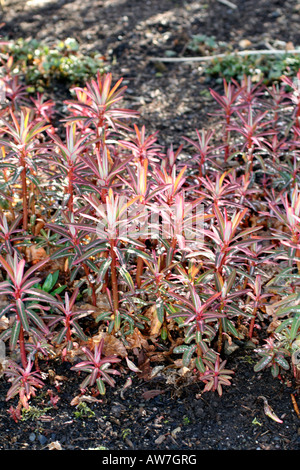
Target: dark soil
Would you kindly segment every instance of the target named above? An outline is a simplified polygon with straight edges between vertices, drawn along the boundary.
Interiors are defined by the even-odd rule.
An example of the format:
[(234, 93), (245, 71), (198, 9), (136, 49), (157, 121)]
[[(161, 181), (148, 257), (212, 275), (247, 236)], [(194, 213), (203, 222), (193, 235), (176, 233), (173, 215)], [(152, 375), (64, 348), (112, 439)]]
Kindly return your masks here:
[[(241, 348), (228, 358), (227, 366), (235, 371), (232, 387), (224, 387), (223, 396), (204, 393), (202, 383), (190, 383), (179, 376), (169, 376), (166, 368), (151, 380), (145, 380), (132, 372), (132, 384), (127, 390), (122, 390), (128, 377), (126, 368), (114, 388), (107, 387), (107, 393), (103, 398), (86, 402), (90, 415), (80, 411), (71, 401), (78, 395), (81, 378), (71, 371), (68, 363), (43, 364), (44, 371), (53, 370), (56, 376), (46, 389), (53, 389), (60, 397), (56, 408), (49, 407), (49, 397), (43, 389), (32, 402), (37, 414), (16, 423), (8, 413), (9, 406), (17, 403), (5, 401), (9, 384), (0, 378), (0, 450), (30, 450), (47, 449), (57, 446), (65, 450), (77, 450), (104, 447), (110, 450), (172, 450), (238, 450), (300, 450), (300, 423), (292, 403), (291, 394), (295, 391), (289, 374), (281, 380), (273, 379), (269, 371), (258, 374), (252, 370), (257, 359), (254, 353)], [(299, 20), (300, 2), (296, 0), (232, 0), (238, 9), (231, 9), (218, 0), (85, 0), (71, 0), (28, 2), (21, 0), (6, 0), (0, 21), (5, 22), (0, 33), (11, 38), (34, 38), (51, 42), (69, 37), (77, 38), (83, 51), (99, 50), (105, 55), (115, 78), (123, 77), (128, 89), (126, 106), (136, 109), (141, 113), (140, 123), (145, 124), (148, 133), (158, 130), (160, 142), (164, 145), (181, 143), (181, 137), (193, 135), (194, 130), (210, 124), (209, 114), (214, 108), (207, 89), (218, 85), (205, 77), (205, 66), (198, 63), (163, 64), (151, 61), (151, 57), (165, 57), (165, 51), (173, 50), (179, 56), (188, 54), (186, 45), (194, 34), (204, 34), (224, 42), (233, 50), (240, 49), (240, 41), (246, 39), (251, 42), (251, 48), (264, 48), (269, 44), (292, 42), (296, 48), (300, 43)], [(261, 395), (265, 397), (283, 423), (278, 423), (265, 416)], [(67, 90), (60, 83), (47, 92), (61, 101), (67, 97)], [(43, 409), (42, 417), (37, 415)], [(157, 391), (151, 394), (144, 392)]]

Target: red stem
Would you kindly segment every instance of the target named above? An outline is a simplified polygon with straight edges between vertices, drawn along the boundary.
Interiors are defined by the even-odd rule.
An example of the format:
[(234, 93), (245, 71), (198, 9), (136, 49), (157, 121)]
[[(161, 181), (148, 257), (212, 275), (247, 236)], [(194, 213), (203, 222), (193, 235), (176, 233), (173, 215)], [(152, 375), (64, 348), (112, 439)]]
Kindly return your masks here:
[[(116, 318), (119, 306), (119, 299), (118, 288), (117, 275), (116, 266), (117, 262), (116, 258), (116, 254), (114, 250), (114, 240), (111, 240), (110, 243), (111, 247), (110, 248), (110, 255), (112, 260), (111, 265), (111, 274), (112, 290), (113, 306), (113, 310), (114, 318)], [(116, 332), (116, 327), (115, 330)]]
[(28, 363), (27, 360), (27, 356), (25, 347), (24, 332), (22, 324), (21, 323), (19, 337), (19, 342), (21, 357), (21, 361), (24, 369), (26, 369)]

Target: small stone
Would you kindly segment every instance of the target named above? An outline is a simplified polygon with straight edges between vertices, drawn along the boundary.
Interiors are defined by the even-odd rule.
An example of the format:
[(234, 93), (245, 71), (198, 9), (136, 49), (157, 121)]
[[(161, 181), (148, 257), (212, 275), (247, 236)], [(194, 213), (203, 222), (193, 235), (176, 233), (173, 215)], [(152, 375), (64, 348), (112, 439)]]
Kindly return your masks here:
[(31, 433), (29, 436), (29, 440), (32, 442), (35, 441), (36, 437), (35, 433)]
[(47, 441), (47, 439), (44, 435), (40, 434), (39, 433), (38, 439), (41, 445), (45, 445)]

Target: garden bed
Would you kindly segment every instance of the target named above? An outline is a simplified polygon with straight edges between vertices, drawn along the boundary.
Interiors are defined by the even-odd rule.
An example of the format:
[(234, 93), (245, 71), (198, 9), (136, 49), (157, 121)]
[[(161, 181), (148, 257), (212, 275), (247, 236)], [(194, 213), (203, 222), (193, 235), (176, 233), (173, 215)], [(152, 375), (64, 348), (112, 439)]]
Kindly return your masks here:
[[(49, 401), (50, 394), (43, 389), (31, 401), (31, 412), (16, 422), (8, 412), (11, 403), (5, 400), (10, 384), (0, 378), (0, 449), (25, 450), (53, 449), (74, 450), (104, 448), (110, 450), (256, 450), (298, 450), (300, 445), (300, 423), (292, 400), (295, 390), (292, 373), (288, 372), (280, 379), (272, 377), (269, 370), (254, 372), (254, 366), (260, 358), (242, 342), (233, 353), (227, 356), (227, 367), (234, 371), (231, 387), (223, 387), (222, 397), (215, 393), (203, 393), (203, 384), (171, 367), (178, 358), (175, 354), (169, 357), (168, 364), (152, 361), (140, 361), (142, 372), (127, 371), (125, 360), (115, 387), (108, 387), (104, 396), (80, 396), (79, 389), (82, 378), (69, 369), (74, 365), (57, 359), (40, 364), (42, 373), (49, 374), (46, 390), (51, 390), (60, 398), (55, 405)], [(238, 9), (232, 9), (218, 1), (197, 2), (193, 1), (110, 1), (102, 0), (45, 2), (44, 6), (30, 2), (6, 0), (2, 14), (2, 35), (12, 40), (17, 38), (34, 39), (51, 43), (71, 37), (76, 39), (83, 53), (100, 52), (115, 81), (122, 77), (127, 87), (124, 107), (140, 112), (139, 124), (145, 124), (148, 134), (159, 130), (158, 141), (164, 148), (173, 143), (175, 149), (182, 141), (182, 136), (195, 139), (195, 129), (214, 126), (216, 103), (209, 92), (209, 88), (222, 92), (222, 82), (212, 74), (206, 74), (206, 63), (193, 62), (171, 63), (150, 59), (155, 56), (163, 58), (218, 54), (219, 52), (240, 50), (246, 45), (254, 49), (297, 47), (300, 43), (298, 23), (300, 5), (298, 1), (272, 2), (234, 1)], [(70, 97), (68, 82), (54, 80), (45, 90), (46, 95), (58, 104), (58, 121), (64, 111), (63, 101)], [(281, 422), (277, 422), (265, 415), (262, 396), (266, 398)], [(150, 371), (160, 366), (155, 377), (150, 377)], [(262, 324), (262, 345), (267, 326)], [(128, 376), (132, 381), (131, 385), (124, 388)]]

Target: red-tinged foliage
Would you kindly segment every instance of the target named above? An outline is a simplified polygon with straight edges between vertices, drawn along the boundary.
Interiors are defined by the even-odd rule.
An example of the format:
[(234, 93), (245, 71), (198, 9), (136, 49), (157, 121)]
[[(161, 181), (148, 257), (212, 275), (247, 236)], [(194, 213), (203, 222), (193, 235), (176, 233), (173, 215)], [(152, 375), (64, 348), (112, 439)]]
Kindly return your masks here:
[[(223, 355), (227, 344), (246, 344), (250, 341), (261, 357), (255, 367), (257, 372), (270, 367), (275, 378), (292, 371), (289, 362), (299, 347), (300, 323), (299, 309), (300, 241), (299, 151), (300, 143), (298, 74), (295, 81), (284, 76), (282, 83), (269, 89), (245, 76), (241, 83), (223, 81), (224, 92), (210, 91), (219, 106), (218, 125), (215, 129), (195, 129), (196, 139), (185, 137), (176, 151), (171, 144), (165, 152), (156, 133), (148, 133), (145, 125), (131, 124), (138, 113), (120, 106), (126, 90), (120, 78), (113, 85), (112, 74), (99, 74), (84, 87), (74, 89), (75, 99), (66, 103), (68, 112), (62, 129), (53, 127), (54, 103), (41, 95), (29, 100), (17, 78), (12, 76), (10, 60), (4, 80), (8, 95), (0, 111), (2, 122), (1, 132), (0, 193), (0, 233), (1, 295), (9, 297), (0, 314), (10, 324), (0, 335), (10, 351), (19, 352), (21, 364), (11, 363), (8, 373), (9, 380), (14, 381), (8, 400), (19, 394), (20, 406), (11, 410), (12, 419), (20, 420), (20, 407), (25, 407), (41, 383), (37, 374), (39, 357), (51, 359), (55, 354), (65, 360), (83, 353), (87, 359), (74, 365), (71, 370), (87, 374), (82, 384), (82, 389), (97, 387), (96, 393), (105, 393), (105, 383), (114, 387), (113, 375), (119, 375), (117, 368), (123, 357), (125, 368), (135, 373), (139, 371), (129, 357), (153, 353), (158, 343), (175, 367), (184, 367), (207, 390), (223, 394), (223, 386), (230, 385), (232, 372), (226, 369)], [(44, 249), (48, 256), (35, 265), (26, 256), (26, 249)], [(58, 269), (58, 291), (48, 292), (44, 279)], [(90, 332), (95, 329), (110, 342), (112, 354), (104, 355), (104, 342)], [(63, 283), (66, 288), (64, 299), (58, 295)], [(85, 308), (77, 309), (78, 300), (84, 300)], [(261, 332), (270, 337), (262, 344)]]

